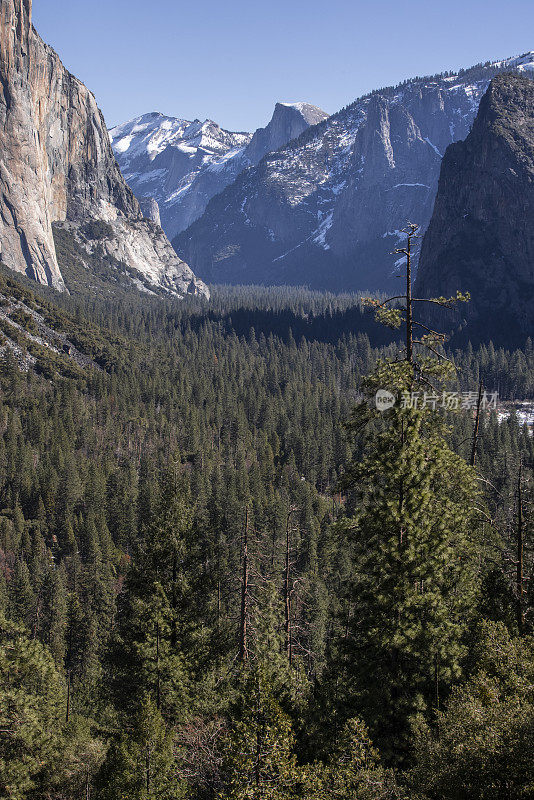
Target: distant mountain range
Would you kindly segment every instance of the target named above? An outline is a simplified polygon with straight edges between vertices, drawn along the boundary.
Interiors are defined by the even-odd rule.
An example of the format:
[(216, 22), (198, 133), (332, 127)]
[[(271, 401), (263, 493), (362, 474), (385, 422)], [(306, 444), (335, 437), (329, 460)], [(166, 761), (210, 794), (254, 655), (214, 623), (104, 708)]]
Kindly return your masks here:
[(265, 128), (258, 129), (255, 133), (231, 132), (224, 130), (211, 120), (189, 121), (165, 116), (156, 112), (144, 115), (110, 130), (111, 143), (119, 165), (130, 186), (141, 202), (149, 198), (158, 202), (161, 222), (168, 236), (173, 237), (184, 230), (203, 213), (210, 199), (229, 185), (243, 170), (255, 165), (269, 152), (276, 150), (298, 136), (310, 126), (326, 119), (328, 115), (320, 109), (306, 103), (277, 103), (271, 120)]
[(254, 167), (242, 171), (231, 185), (211, 199), (201, 217), (172, 241), (177, 251), (205, 281), (224, 283), (299, 284), (329, 290), (395, 289), (395, 260), (391, 255), (407, 219), (428, 227), (436, 194), (442, 157), (448, 145), (468, 136), (482, 98), (492, 78), (503, 71), (534, 75), (534, 51), (516, 58), (480, 65), (456, 73), (409, 80), (397, 87), (377, 90), (307, 130), (274, 153), (269, 153)]
[[(330, 290), (396, 290), (399, 264), (392, 255), (407, 219), (429, 228), (423, 243), (418, 287), (426, 294), (447, 294), (459, 288), (471, 290), (474, 300), (457, 322), (481, 330), (497, 323), (519, 340), (530, 332), (534, 318), (534, 202), (532, 198), (534, 151), (534, 52), (452, 73), (408, 80), (396, 87), (376, 90), (331, 116), (308, 103), (278, 103), (269, 124), (253, 133), (223, 131), (214, 121), (188, 121), (151, 113), (107, 131), (93, 94), (64, 68), (57, 54), (41, 40), (31, 23), (32, 0), (0, 0), (0, 260), (8, 267), (62, 290), (112, 292), (117, 286), (165, 296), (210, 295), (203, 280), (219, 283), (295, 284)], [(173, 238), (174, 250), (164, 230)]]

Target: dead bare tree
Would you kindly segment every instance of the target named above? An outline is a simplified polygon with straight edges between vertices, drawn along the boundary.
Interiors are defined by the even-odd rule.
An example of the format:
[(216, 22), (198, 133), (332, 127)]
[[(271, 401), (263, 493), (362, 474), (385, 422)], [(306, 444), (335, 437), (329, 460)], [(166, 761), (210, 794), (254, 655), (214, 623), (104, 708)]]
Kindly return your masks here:
[(245, 516), (243, 540), (242, 565), (241, 605), (240, 628), (240, 636), (239, 659), (242, 663), (248, 661), (249, 654), (248, 651), (248, 632), (249, 610), (249, 574), (248, 551), (249, 517), (248, 506), (245, 511)]
[(474, 467), (476, 462), (476, 458), (479, 430), (480, 416), (483, 393), (483, 382), (481, 378), (479, 385), (479, 388), (476, 412), (473, 435), (470, 465)]
[(523, 467), (522, 458), (520, 458), (518, 470), (517, 491), (517, 515), (516, 540), (517, 544), (516, 585), (517, 621), (519, 633), (522, 634), (525, 622), (524, 615), (524, 541), (523, 518), (523, 498), (522, 475)]

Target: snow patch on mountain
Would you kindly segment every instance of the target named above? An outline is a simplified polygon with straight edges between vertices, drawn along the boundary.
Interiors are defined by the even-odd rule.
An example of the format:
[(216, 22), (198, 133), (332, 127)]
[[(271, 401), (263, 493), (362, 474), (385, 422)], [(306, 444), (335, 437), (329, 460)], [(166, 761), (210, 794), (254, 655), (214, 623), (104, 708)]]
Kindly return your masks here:
[[(481, 64), (456, 72), (417, 78), (372, 92), (303, 133), (244, 172), (217, 197), (213, 197), (202, 217), (173, 241), (176, 248), (205, 277), (215, 282), (308, 283), (316, 288), (341, 289), (391, 289), (392, 250), (387, 240), (391, 236), (399, 240), (401, 229), (410, 218), (426, 228), (432, 212), (442, 157), (449, 144), (467, 137), (481, 99), (492, 78), (501, 71), (519, 71), (534, 77), (534, 50), (512, 59)], [(297, 112), (299, 103), (277, 104), (276, 114), (287, 121), (289, 112)], [(240, 211), (243, 198), (247, 197), (246, 220)]]
[(113, 149), (124, 176), (136, 195), (145, 197), (150, 196), (159, 204), (162, 226), (170, 238), (186, 228), (203, 213), (210, 199), (231, 183), (245, 169), (258, 163), (267, 153), (284, 145), (309, 127), (326, 119), (329, 115), (309, 103), (277, 103), (272, 119), (268, 125), (254, 133), (226, 131), (209, 119), (204, 121), (167, 117), (157, 112), (144, 115), (111, 129), (110, 136)]
[(442, 159), (443, 155), (434, 144), (430, 141), (428, 137), (424, 137), (424, 141), (426, 141), (439, 157)]
[(331, 246), (327, 243), (326, 238), (327, 231), (331, 228), (333, 220), (333, 211), (330, 211), (317, 229), (312, 236), (314, 242), (319, 245), (325, 250), (329, 250)]

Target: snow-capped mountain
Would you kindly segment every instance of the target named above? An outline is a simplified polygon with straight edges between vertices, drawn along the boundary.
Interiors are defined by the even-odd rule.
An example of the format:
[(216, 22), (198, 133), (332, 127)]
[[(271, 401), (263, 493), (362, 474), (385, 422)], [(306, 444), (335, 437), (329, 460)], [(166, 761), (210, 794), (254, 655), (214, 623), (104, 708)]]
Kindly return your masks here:
[(329, 289), (382, 289), (395, 287), (395, 258), (390, 255), (407, 220), (415, 221), (426, 229), (432, 212), (442, 157), (449, 144), (467, 137), (481, 99), (494, 75), (507, 70), (534, 77), (534, 51), (519, 57), (472, 67), (455, 74), (448, 73), (409, 80), (398, 86), (372, 92), (307, 131), (238, 176), (234, 183), (210, 201), (202, 217), (172, 241), (177, 250), (203, 278), (214, 282), (300, 284)]
[(227, 186), (247, 167), (257, 164), (266, 153), (279, 148), (308, 128), (327, 117), (326, 113), (306, 103), (278, 103), (270, 123), (254, 133), (226, 131), (210, 120), (192, 122), (155, 113), (145, 115), (113, 128), (109, 134), (116, 158), (127, 181), (139, 199), (151, 198), (159, 204), (162, 227), (170, 237), (184, 230), (203, 213), (210, 199)]

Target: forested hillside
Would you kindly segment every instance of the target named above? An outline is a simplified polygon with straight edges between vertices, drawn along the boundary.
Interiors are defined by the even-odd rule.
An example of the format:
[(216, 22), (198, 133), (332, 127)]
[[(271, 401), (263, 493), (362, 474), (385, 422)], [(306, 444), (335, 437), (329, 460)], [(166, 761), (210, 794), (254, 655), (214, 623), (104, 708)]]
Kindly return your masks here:
[(495, 411), (482, 411), (475, 437), (475, 407), (452, 409), (396, 407), (377, 413), (372, 402), (376, 389), (430, 391), (440, 379), (443, 391), (478, 394), (480, 381), (503, 400), (533, 399), (534, 351), (531, 340), (514, 353), (486, 344), (445, 353), (459, 369), (441, 377), (443, 358), (427, 351), (419, 373), (399, 352), (401, 333), (382, 328), (356, 296), (329, 296), (297, 289), (214, 288), (211, 304), (196, 296), (182, 302), (85, 292), (68, 298), (0, 276), (0, 698), (0, 796), (16, 800), (231, 799), (378, 800), (382, 798), (533, 798), (534, 698), (532, 469), (534, 450), (533, 434), (513, 416), (499, 422)]

